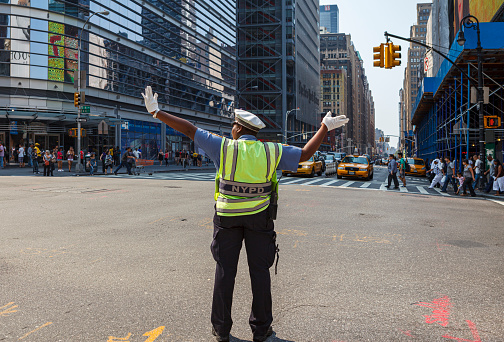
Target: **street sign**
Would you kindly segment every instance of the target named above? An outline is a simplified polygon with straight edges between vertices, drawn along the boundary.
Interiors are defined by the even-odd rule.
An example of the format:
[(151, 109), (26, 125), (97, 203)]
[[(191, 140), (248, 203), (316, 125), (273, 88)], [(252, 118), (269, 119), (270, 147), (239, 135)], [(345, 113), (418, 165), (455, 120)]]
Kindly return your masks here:
[(90, 106), (81, 106), (81, 113), (90, 113)]
[(121, 129), (129, 130), (129, 122), (127, 121), (123, 122), (121, 125)]
[(77, 117), (76, 122), (87, 122), (87, 118), (78, 118)]
[(108, 124), (103, 120), (99, 123), (98, 128), (98, 134), (108, 134)]

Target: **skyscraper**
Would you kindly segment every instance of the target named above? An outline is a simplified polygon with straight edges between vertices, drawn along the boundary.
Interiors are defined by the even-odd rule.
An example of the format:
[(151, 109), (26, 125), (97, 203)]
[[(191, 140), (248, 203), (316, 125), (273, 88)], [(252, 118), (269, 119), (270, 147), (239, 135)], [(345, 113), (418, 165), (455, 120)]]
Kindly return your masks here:
[(320, 28), (324, 27), (328, 33), (339, 33), (339, 10), (337, 5), (320, 5)]

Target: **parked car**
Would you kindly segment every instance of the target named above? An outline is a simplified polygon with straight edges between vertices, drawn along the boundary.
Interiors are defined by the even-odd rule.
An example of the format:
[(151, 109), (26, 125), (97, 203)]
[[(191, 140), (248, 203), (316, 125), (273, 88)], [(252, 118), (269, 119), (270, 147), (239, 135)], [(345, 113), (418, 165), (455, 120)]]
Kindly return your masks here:
[(337, 178), (340, 179), (343, 177), (351, 177), (364, 178), (365, 180), (369, 180), (373, 179), (374, 174), (374, 170), (373, 165), (367, 157), (363, 156), (355, 156), (351, 155), (344, 158), (338, 166), (337, 171)]
[(319, 176), (321, 176), (323, 172), (323, 162), (314, 156), (312, 156), (308, 161), (300, 162), (296, 171), (295, 172), (286, 170), (282, 170), (282, 176), (295, 175), (307, 175), (312, 177), (316, 174)]

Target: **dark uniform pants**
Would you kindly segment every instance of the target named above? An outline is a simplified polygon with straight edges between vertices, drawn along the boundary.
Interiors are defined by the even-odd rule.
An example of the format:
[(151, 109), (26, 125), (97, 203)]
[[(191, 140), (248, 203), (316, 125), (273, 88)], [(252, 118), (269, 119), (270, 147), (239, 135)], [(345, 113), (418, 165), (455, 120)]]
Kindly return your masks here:
[(221, 337), (229, 334), (233, 323), (231, 316), (232, 300), (238, 261), (243, 239), (245, 243), (253, 296), (252, 307), (249, 322), (254, 336), (264, 336), (273, 320), (272, 313), (271, 282), (269, 268), (273, 265), (276, 251), (276, 235), (273, 221), (269, 219), (268, 210), (256, 214), (230, 217), (214, 215), (214, 232), (211, 250), (214, 258), (217, 263), (216, 267), (211, 319), (214, 328)]

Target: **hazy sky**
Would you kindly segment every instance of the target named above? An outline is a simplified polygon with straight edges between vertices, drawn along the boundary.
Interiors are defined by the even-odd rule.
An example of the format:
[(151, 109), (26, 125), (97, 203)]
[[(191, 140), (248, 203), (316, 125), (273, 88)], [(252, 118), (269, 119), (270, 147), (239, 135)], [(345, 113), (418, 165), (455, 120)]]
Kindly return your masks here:
[[(391, 69), (377, 68), (373, 67), (373, 47), (385, 42), (384, 31), (403, 37), (409, 37), (410, 27), (416, 23), (416, 4), (422, 2), (426, 3), (432, 1), (394, 0), (379, 1), (375, 0), (320, 0), (320, 5), (338, 5), (339, 11), (339, 33), (351, 34), (351, 38), (364, 61), (365, 70), (374, 100), (376, 113), (375, 124), (376, 128), (382, 129), (386, 134), (399, 135), (399, 92), (403, 84), (404, 71), (407, 61), (408, 42), (391, 39), (395, 45), (401, 45), (402, 51), (401, 66)], [(396, 147), (398, 138), (391, 138), (390, 145)]]

